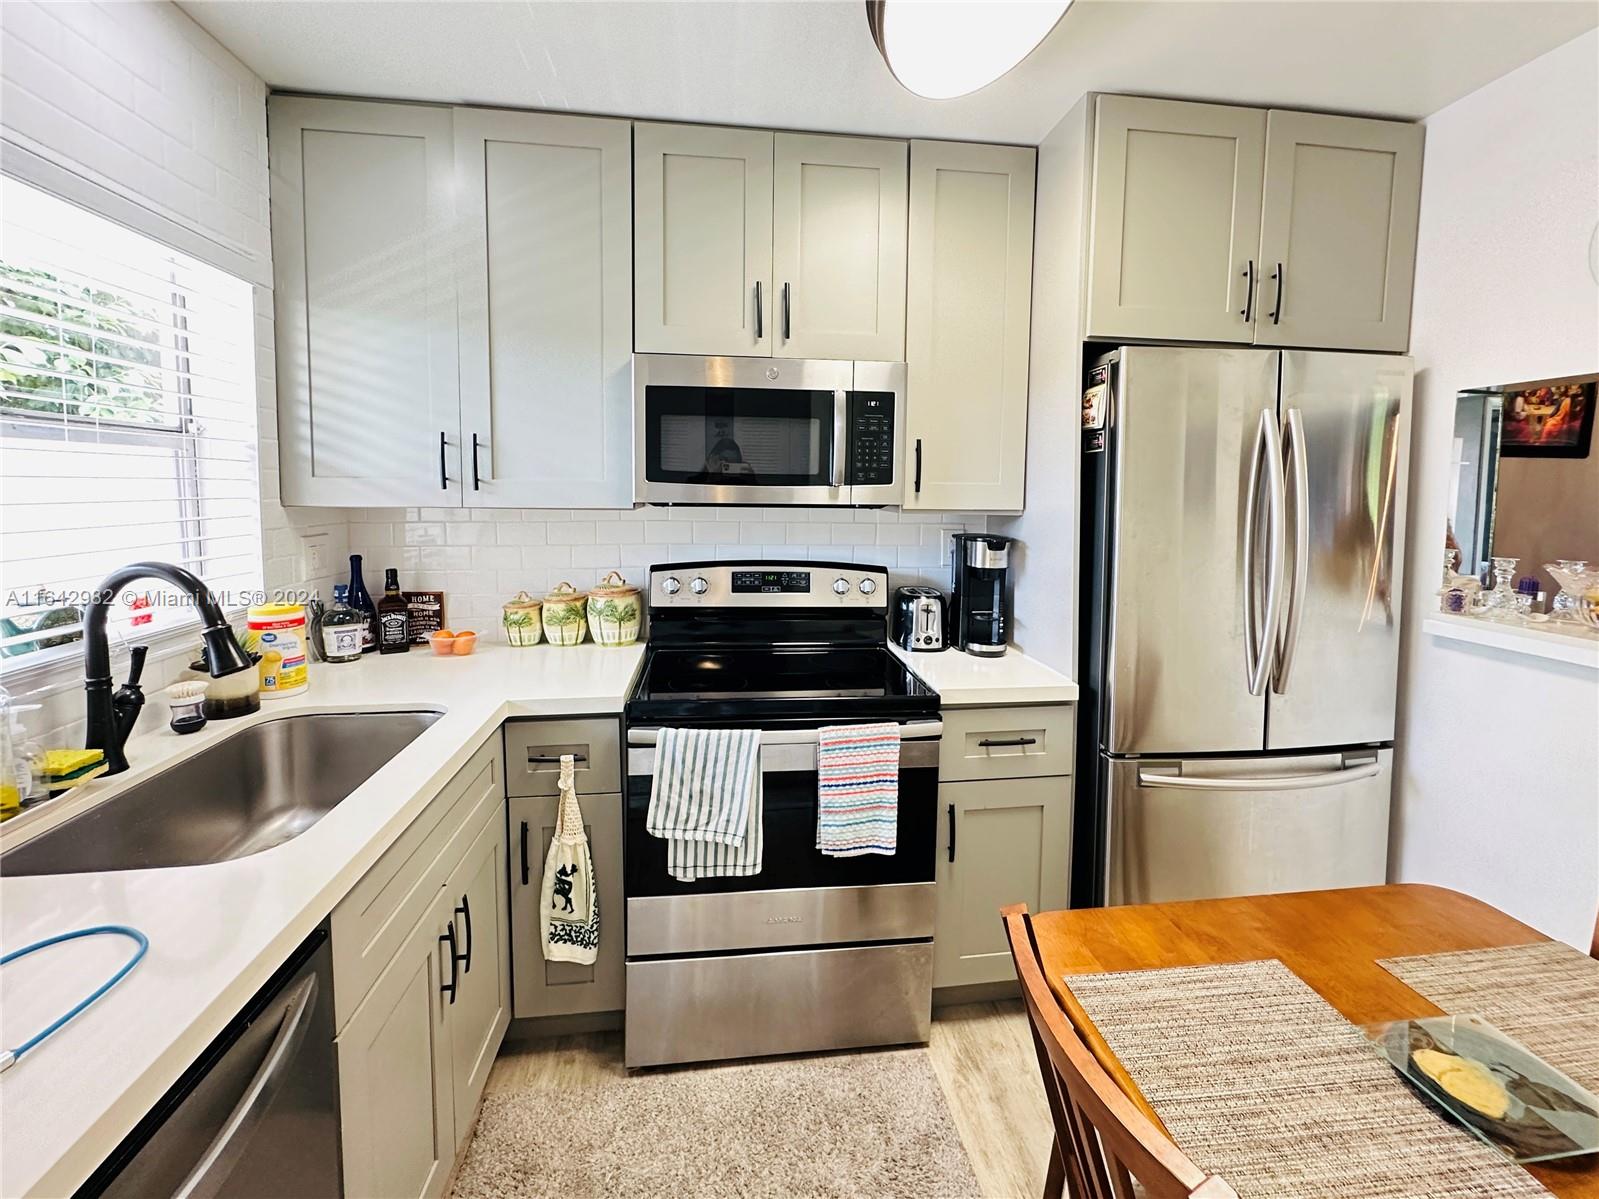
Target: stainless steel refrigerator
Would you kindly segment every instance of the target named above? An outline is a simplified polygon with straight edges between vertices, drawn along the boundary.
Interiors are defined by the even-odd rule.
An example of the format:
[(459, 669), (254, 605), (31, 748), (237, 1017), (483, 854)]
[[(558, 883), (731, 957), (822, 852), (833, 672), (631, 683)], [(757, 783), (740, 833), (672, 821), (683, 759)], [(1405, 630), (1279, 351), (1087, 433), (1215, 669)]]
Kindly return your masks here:
[(1132, 346), (1094, 360), (1084, 396), (1081, 686), (1074, 901), (1081, 904), (1149, 902), (1381, 883), (1386, 873), (1412, 362), (1401, 356), (1244, 348)]

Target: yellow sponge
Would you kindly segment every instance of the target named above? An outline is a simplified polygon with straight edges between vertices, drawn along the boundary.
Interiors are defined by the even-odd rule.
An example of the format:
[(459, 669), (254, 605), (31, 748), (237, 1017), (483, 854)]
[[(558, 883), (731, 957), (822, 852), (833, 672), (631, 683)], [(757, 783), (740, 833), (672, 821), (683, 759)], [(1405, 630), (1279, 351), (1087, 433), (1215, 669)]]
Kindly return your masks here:
[(49, 749), (42, 753), (39, 764), (42, 776), (46, 782), (53, 784), (78, 782), (103, 772), (104, 764), (104, 752), (98, 749)]

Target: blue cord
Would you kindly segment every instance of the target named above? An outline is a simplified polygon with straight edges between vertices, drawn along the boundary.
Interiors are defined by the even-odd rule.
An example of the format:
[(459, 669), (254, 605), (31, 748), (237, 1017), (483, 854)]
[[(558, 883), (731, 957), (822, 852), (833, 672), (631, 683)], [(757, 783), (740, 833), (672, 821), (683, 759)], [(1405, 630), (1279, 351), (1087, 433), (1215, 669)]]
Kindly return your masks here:
[(0, 966), (37, 951), (63, 942), (96, 935), (118, 935), (127, 937), (137, 942), (137, 950), (127, 962), (87, 997), (49, 1025), (14, 1049), (0, 1051), (0, 1071), (4, 1070), (57, 1031), (118, 984), (138, 963), (147, 952), (149, 941), (145, 934), (134, 928), (122, 925), (99, 925), (62, 933), (36, 942), (0, 956)]

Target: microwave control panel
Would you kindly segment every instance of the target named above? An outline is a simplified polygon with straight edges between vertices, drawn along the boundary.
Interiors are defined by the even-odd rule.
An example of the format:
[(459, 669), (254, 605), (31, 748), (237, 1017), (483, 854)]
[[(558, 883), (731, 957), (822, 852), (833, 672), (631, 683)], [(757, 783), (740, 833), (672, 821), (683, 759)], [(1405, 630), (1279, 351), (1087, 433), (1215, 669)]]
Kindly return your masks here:
[(849, 421), (850, 425), (850, 458), (849, 483), (855, 486), (888, 485), (894, 483), (894, 395), (890, 392), (855, 391), (850, 393)]

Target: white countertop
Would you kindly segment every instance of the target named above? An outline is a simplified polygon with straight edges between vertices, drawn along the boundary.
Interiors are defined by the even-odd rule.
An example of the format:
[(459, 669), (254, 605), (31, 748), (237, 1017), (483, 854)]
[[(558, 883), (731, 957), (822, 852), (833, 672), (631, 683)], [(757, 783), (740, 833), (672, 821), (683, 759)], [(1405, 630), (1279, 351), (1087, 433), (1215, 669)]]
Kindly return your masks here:
[(1066, 676), (1012, 648), (999, 658), (983, 658), (952, 649), (939, 652), (909, 652), (892, 645), (891, 650), (919, 677), (940, 694), (942, 706), (950, 708), (1026, 704), (1049, 704), (1073, 702), (1078, 698), (1078, 685)]
[[(116, 778), (100, 780), (0, 826), (0, 851), (93, 805), (176, 760), (249, 724), (292, 713), (429, 708), (446, 714), (320, 821), (295, 840), (251, 857), (210, 865), (73, 875), (0, 878), (0, 948), (10, 950), (62, 931), (100, 923), (132, 924), (151, 938), (147, 957), (117, 988), (0, 1076), (0, 1196), (68, 1194), (78, 1186), (470, 757), (508, 718), (620, 713), (642, 661), (643, 647), (510, 648), (485, 643), (469, 658), (441, 658), (419, 651), (346, 665), (314, 664), (311, 687), (301, 695), (264, 702), (261, 713), (180, 738), (165, 727), (166, 705), (154, 696), (127, 753), (133, 768)], [(83, 997), (127, 958), (126, 939), (103, 937), (68, 943), (18, 961), (0, 971), (0, 1046), (15, 1046)], [(900, 655), (949, 707), (1070, 702), (1078, 696), (1072, 681), (1013, 650), (996, 660), (954, 652)]]

